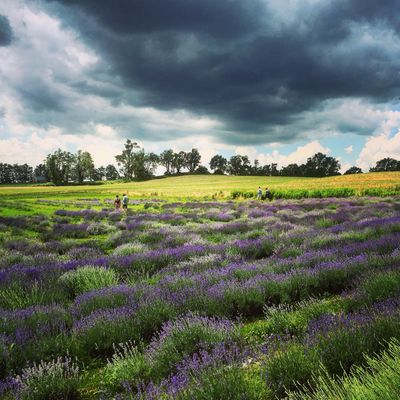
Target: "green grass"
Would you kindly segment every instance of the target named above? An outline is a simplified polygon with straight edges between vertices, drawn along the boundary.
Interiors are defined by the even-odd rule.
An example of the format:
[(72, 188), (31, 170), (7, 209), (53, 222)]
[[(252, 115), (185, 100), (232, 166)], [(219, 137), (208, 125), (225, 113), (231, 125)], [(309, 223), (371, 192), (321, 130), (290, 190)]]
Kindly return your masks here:
[(346, 400), (350, 399), (355, 400), (391, 400), (399, 397), (394, 393), (399, 393), (400, 389), (400, 376), (399, 372), (400, 362), (400, 346), (398, 341), (393, 340), (389, 346), (388, 350), (376, 358), (366, 356), (368, 364), (364, 367), (357, 367), (353, 369), (351, 373), (338, 380), (336, 380), (327, 373), (314, 377), (314, 381), (317, 385), (316, 390), (311, 390), (306, 387), (304, 391), (291, 393), (288, 398), (291, 400)]
[[(333, 197), (346, 197), (356, 195), (366, 195), (379, 196), (400, 194), (400, 172), (389, 172), (385, 173), (371, 173), (321, 178), (277, 177), (249, 176), (191, 175), (163, 178), (140, 182), (106, 182), (100, 185), (64, 186), (20, 185), (0, 185), (0, 215), (6, 216), (35, 214), (37, 213), (51, 215), (56, 209), (77, 209), (76, 201), (79, 207), (85, 208), (89, 205), (82, 199), (99, 199), (101, 203), (96, 208), (104, 207), (104, 199), (113, 199), (116, 194), (128, 193), (131, 199), (136, 198), (163, 198), (167, 200), (204, 200), (254, 197), (258, 187), (269, 187), (276, 198)], [(44, 199), (50, 203), (42, 202)]]

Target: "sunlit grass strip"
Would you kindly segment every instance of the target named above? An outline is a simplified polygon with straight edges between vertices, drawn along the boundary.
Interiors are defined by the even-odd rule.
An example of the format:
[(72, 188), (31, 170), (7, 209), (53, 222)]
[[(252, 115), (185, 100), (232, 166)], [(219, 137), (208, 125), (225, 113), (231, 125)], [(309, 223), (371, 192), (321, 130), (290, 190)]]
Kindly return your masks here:
[(313, 378), (316, 389), (304, 388), (300, 387), (298, 392), (291, 392), (287, 398), (291, 400), (345, 400), (349, 399), (356, 400), (393, 400), (400, 392), (400, 342), (394, 339), (389, 345), (388, 350), (384, 352), (379, 356), (375, 358), (371, 357), (366, 357), (367, 361), (367, 365), (363, 367), (357, 367), (343, 377), (337, 380), (334, 379), (325, 371)]
[(112, 196), (116, 193), (128, 192), (131, 197), (138, 196), (155, 197), (159, 196), (185, 198), (203, 198), (208, 196), (229, 197), (232, 191), (249, 192), (256, 192), (259, 185), (263, 188), (268, 187), (272, 190), (285, 192), (290, 190), (323, 191), (329, 189), (352, 189), (358, 194), (375, 195), (371, 193), (365, 193), (366, 190), (379, 189), (388, 189), (398, 192), (400, 185), (400, 172), (381, 172), (322, 178), (247, 176), (189, 175), (177, 177), (171, 177), (140, 182), (118, 183), (105, 183), (101, 185), (65, 186), (36, 186), (32, 185), (18, 186), (0, 186), (0, 197), (12, 197), (17, 195), (21, 198), (50, 198), (59, 197), (78, 198), (82, 196), (103, 198)]

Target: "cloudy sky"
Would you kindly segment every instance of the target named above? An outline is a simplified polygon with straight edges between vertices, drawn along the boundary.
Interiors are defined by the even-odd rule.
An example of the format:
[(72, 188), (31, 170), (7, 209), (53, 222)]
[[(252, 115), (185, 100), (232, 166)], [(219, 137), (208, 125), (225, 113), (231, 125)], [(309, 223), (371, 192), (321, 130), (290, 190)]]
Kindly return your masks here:
[(399, 0), (22, 0), (0, 0), (0, 162), (27, 162), (35, 166), (50, 152), (59, 147), (73, 151), (80, 149), (91, 151), (97, 165), (114, 162), (114, 155), (120, 152), (126, 138), (134, 139), (148, 151), (199, 149), (206, 163), (213, 154), (245, 154), (264, 163), (278, 162), (280, 166), (293, 162), (302, 162), (319, 150), (340, 159), (343, 169), (355, 164), (366, 170), (378, 160), (387, 156), (400, 159), (400, 23)]

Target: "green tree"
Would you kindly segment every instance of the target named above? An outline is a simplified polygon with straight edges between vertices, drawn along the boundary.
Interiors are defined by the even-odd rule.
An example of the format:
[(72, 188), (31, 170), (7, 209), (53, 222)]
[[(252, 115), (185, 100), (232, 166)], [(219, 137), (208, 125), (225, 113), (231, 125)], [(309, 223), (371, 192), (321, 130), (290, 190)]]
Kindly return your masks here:
[(195, 174), (199, 174), (200, 176), (200, 174), (204, 175), (206, 174), (210, 174), (209, 170), (207, 169), (208, 168), (202, 165), (199, 165), (194, 172)]
[(163, 151), (160, 155), (159, 158), (159, 160), (160, 164), (166, 168), (165, 175), (170, 175), (172, 172), (172, 166), (174, 158), (174, 153), (172, 149), (171, 149)]
[(0, 183), (6, 184), (13, 183), (14, 183), (15, 180), (13, 166), (7, 163), (0, 163)]
[(134, 154), (133, 160), (134, 176), (139, 179), (146, 179), (152, 176), (158, 165), (159, 161), (159, 157), (154, 153), (145, 153), (143, 148)]
[(92, 181), (99, 181), (103, 180), (105, 176), (106, 170), (104, 166), (100, 166), (99, 168), (94, 168), (90, 177)]
[(280, 170), (280, 175), (285, 176), (302, 176), (302, 171), (301, 167), (297, 164), (295, 162), (284, 167)]
[(251, 172), (251, 167), (250, 162), (248, 156), (236, 155), (231, 157), (229, 161), (227, 171), (232, 175), (247, 175)]
[(201, 156), (198, 150), (199, 149), (194, 148), (189, 152), (187, 152), (185, 157), (186, 159), (186, 165), (189, 171), (189, 173), (194, 173), (196, 169), (200, 164), (201, 160)]
[(174, 153), (173, 158), (172, 165), (172, 173), (180, 174), (178, 173), (180, 173), (182, 169), (187, 167), (186, 158), (186, 153), (183, 151), (178, 152), (180, 153)]
[(27, 164), (26, 163), (22, 165), (14, 164), (13, 166), (15, 183), (29, 183), (33, 181), (33, 168)]
[(400, 161), (397, 160), (392, 158), (385, 158), (376, 162), (376, 166), (372, 168), (370, 168), (370, 172), (381, 172), (396, 171), (400, 171)]
[(71, 172), (74, 160), (74, 156), (69, 152), (58, 149), (54, 153), (50, 154), (46, 157), (45, 163), (49, 178), (54, 184), (68, 183), (71, 178)]
[(135, 142), (133, 142), (128, 138), (124, 146), (125, 148), (120, 155), (115, 156), (117, 162), (121, 172), (125, 180), (132, 180), (134, 176), (135, 162), (135, 157), (136, 149), (140, 149), (140, 146)]
[(358, 174), (362, 173), (362, 172), (361, 168), (354, 166), (350, 168), (345, 172), (344, 171), (344, 175), (354, 174)]
[(79, 150), (74, 156), (73, 160), (72, 173), (74, 180), (81, 184), (85, 179), (90, 178), (92, 179), (95, 178), (95, 168), (94, 163), (92, 157), (90, 153), (86, 151)]
[(46, 181), (48, 181), (48, 174), (46, 166), (43, 162), (42, 164), (37, 165), (34, 170), (34, 174), (35, 180), (37, 177), (41, 177)]
[(115, 180), (120, 178), (118, 171), (114, 165), (110, 164), (106, 166), (105, 171), (105, 176), (107, 180)]
[(305, 165), (306, 176), (317, 177), (324, 177), (329, 176), (340, 175), (340, 164), (338, 160), (332, 157), (326, 155), (320, 152), (307, 159), (307, 163)]
[(226, 158), (221, 155), (217, 154), (212, 157), (210, 161), (210, 169), (216, 174), (222, 175), (226, 173), (227, 169), (228, 162)]

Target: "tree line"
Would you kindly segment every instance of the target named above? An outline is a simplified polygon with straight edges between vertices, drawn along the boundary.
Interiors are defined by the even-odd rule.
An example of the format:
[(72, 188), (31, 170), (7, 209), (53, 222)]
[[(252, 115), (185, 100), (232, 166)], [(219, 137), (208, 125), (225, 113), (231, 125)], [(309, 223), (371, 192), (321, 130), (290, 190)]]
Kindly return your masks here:
[[(115, 156), (117, 166), (111, 164), (97, 168), (95, 166), (91, 154), (87, 151), (78, 150), (75, 154), (59, 149), (48, 155), (42, 163), (33, 168), (27, 164), (12, 164), (0, 163), (0, 183), (6, 184), (17, 183), (44, 182), (51, 182), (57, 185), (75, 183), (81, 184), (90, 181), (112, 180), (123, 179), (129, 181), (134, 179), (141, 180), (153, 178), (159, 165), (165, 168), (165, 175), (170, 176), (184, 173), (197, 174), (206, 174), (211, 173), (206, 166), (201, 165), (201, 156), (198, 149), (194, 148), (187, 152), (175, 152), (171, 149), (156, 154), (152, 152), (148, 153), (135, 142), (128, 139), (125, 143), (121, 154)], [(218, 153), (211, 158), (209, 166), (213, 174), (274, 176), (323, 177), (340, 175), (340, 164), (337, 159), (319, 152), (308, 158), (306, 162), (300, 165), (293, 163), (279, 169), (277, 163), (261, 165), (258, 160), (251, 161), (247, 155), (235, 155), (228, 159)], [(376, 167), (370, 168), (370, 172), (400, 171), (400, 161), (390, 158), (384, 158), (376, 163)], [(357, 174), (363, 172), (359, 167), (353, 166), (343, 174)]]

